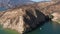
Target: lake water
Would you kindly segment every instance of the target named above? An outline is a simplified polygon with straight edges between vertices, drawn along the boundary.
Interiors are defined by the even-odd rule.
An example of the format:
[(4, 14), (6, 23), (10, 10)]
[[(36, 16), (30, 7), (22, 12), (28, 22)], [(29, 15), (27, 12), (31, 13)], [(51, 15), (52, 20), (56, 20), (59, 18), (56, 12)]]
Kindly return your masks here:
[[(28, 34), (60, 34), (60, 24), (52, 22), (48, 22), (46, 23), (42, 26), (31, 32), (27, 33)], [(8, 29), (4, 30), (0, 25), (0, 34), (19, 34), (19, 33), (13, 30)]]
[(60, 24), (52, 22), (47, 22), (49, 23), (46, 23), (42, 26), (33, 31), (27, 34), (60, 34)]

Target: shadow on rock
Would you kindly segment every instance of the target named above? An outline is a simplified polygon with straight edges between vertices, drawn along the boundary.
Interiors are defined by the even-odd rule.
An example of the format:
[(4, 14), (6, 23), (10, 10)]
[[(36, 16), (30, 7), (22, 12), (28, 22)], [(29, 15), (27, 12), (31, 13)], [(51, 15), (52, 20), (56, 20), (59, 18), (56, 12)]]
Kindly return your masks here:
[[(25, 25), (23, 25), (27, 28), (25, 28), (25, 32), (23, 33), (25, 33), (32, 32), (30, 31), (37, 29), (35, 28), (41, 27), (48, 19), (49, 21), (49, 17), (44, 15), (42, 12), (37, 9), (35, 9), (35, 11), (30, 10), (26, 10), (26, 16), (24, 16)], [(28, 24), (28, 28), (27, 26)], [(35, 14), (34, 15), (34, 13), (35, 13)]]

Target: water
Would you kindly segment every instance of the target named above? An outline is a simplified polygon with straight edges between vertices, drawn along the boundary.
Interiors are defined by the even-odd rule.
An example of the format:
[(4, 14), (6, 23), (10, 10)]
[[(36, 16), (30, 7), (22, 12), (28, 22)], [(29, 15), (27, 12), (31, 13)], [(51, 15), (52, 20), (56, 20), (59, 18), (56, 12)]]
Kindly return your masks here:
[(60, 34), (60, 24), (52, 22), (47, 22), (49, 23), (45, 23), (42, 27), (40, 27), (37, 29), (27, 34)]
[(5, 8), (5, 7), (0, 7), (0, 11), (8, 10)]
[(0, 34), (19, 34), (17, 31), (9, 29), (3, 29), (1, 25), (0, 26)]
[[(60, 34), (60, 24), (52, 22), (47, 22), (49, 23), (46, 23), (42, 26), (31, 32), (27, 33), (28, 34)], [(5, 29), (7, 30), (3, 29), (0, 25), (0, 34), (19, 34), (19, 33), (15, 31), (10, 29)]]

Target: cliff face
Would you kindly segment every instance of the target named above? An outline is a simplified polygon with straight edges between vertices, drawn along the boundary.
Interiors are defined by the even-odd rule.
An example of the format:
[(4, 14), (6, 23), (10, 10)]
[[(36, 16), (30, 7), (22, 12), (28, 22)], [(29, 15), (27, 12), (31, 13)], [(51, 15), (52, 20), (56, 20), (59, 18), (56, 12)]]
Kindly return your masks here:
[[(58, 23), (60, 23), (60, 1), (56, 2), (51, 3), (53, 4), (49, 3), (51, 5), (47, 5), (45, 8), (41, 9), (41, 10), (45, 12), (44, 14), (49, 15), (53, 15), (53, 17), (52, 21), (54, 21)], [(45, 6), (45, 4), (42, 5)]]
[(50, 15), (54, 15), (53, 16), (52, 22), (53, 21), (60, 23), (60, 1), (55, 2), (51, 1), (53, 2), (47, 2), (43, 3), (45, 2), (41, 3), (38, 3), (38, 5), (42, 13), (48, 16)]
[(39, 10), (35, 8), (32, 6), (25, 6), (18, 8), (14, 9), (10, 9), (5, 11), (0, 12), (0, 24), (4, 25), (3, 26), (3, 28), (8, 28), (13, 29), (17, 31), (22, 34), (22, 33), (30, 31), (35, 28), (40, 24), (44, 22), (45, 22), (46, 18), (45, 20), (45, 15)]
[[(15, 30), (22, 34), (23, 33), (30, 31), (40, 25), (44, 23), (50, 14), (57, 12), (55, 11), (59, 12), (60, 10), (59, 5), (60, 7), (59, 1), (58, 3), (52, 2), (45, 2), (43, 3), (37, 3), (28, 5), (24, 5), (17, 8), (11, 9), (4, 11), (0, 12), (0, 24), (4, 25), (3, 26), (3, 28), (10, 28)], [(47, 17), (46, 18), (46, 16), (47, 16)]]

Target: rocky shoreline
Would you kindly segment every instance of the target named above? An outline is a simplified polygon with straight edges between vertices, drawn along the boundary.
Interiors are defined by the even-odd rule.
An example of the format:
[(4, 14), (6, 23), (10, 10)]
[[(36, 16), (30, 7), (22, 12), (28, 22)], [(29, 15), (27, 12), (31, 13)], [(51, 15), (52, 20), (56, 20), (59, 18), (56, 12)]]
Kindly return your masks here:
[(54, 16), (55, 17), (51, 20), (60, 24), (60, 13), (58, 12), (54, 12), (56, 13), (50, 14)]
[[(2, 12), (0, 12), (0, 24), (2, 24), (3, 25), (3, 28), (10, 28), (10, 29), (13, 29), (17, 31), (22, 34), (24, 33), (24, 34), (30, 31), (31, 31), (39, 26), (42, 26), (46, 21), (49, 21), (50, 19), (49, 16), (52, 13), (56, 12), (57, 10), (60, 10), (58, 9), (59, 7), (58, 6), (60, 6), (60, 5), (57, 5), (57, 7), (55, 6), (56, 4), (54, 2), (50, 2), (50, 3), (36, 3), (36, 4), (32, 4), (32, 5), (24, 5), (17, 8), (9, 9), (10, 10), (2, 11)], [(48, 4), (45, 6), (45, 4)], [(44, 9), (43, 7), (45, 7)], [(56, 9), (54, 9), (55, 7)], [(42, 7), (42, 6), (44, 6)], [(53, 15), (55, 17), (54, 15)], [(44, 4), (44, 5), (43, 5)], [(59, 12), (59, 11), (58, 11)], [(58, 16), (59, 16), (59, 15)]]
[(22, 34), (23, 32), (27, 33), (26, 32), (30, 31), (35, 28), (39, 25), (40, 25), (41, 22), (45, 22), (46, 20), (46, 16), (41, 12), (37, 9), (32, 8), (34, 9), (31, 8), (28, 8), (24, 9), (20, 8), (19, 9), (9, 10), (1, 12), (0, 13), (1, 13), (0, 16), (0, 22), (3, 26), (3, 28), (10, 28), (15, 30)]

